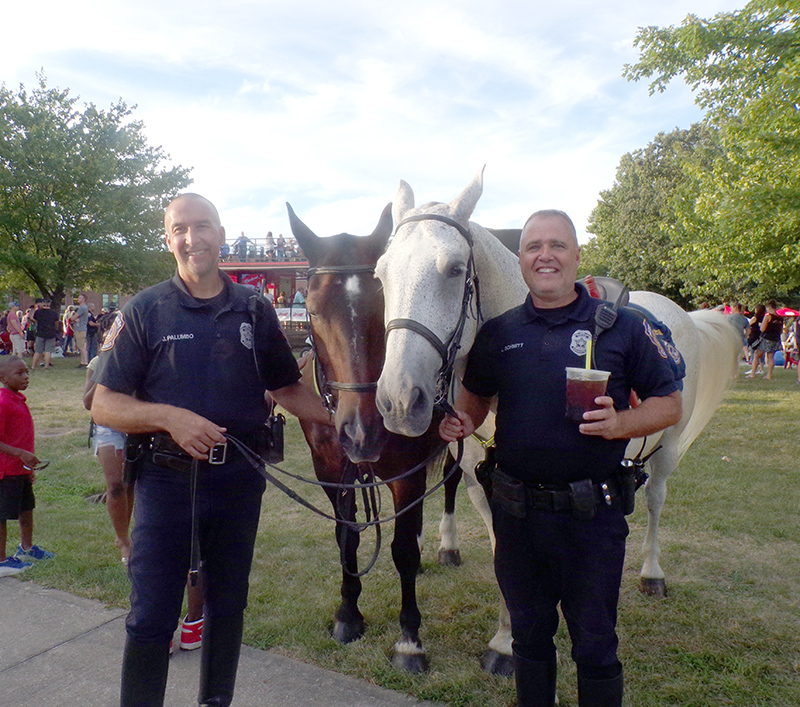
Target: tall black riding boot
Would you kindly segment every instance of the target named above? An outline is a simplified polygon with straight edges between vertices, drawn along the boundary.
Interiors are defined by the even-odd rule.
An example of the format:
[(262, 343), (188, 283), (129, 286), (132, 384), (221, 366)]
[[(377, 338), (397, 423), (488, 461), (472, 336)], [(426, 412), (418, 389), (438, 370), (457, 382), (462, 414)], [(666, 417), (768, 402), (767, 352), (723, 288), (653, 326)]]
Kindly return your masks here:
[(549, 661), (536, 661), (528, 660), (514, 653), (513, 658), (518, 707), (552, 707), (555, 703), (557, 667), (556, 659)]
[(234, 615), (214, 618), (206, 616), (204, 622), (202, 641), (200, 687), (198, 702), (201, 706), (212, 707), (227, 707), (232, 701), (243, 633), (243, 611)]
[(120, 706), (125, 707), (163, 707), (169, 664), (169, 643), (138, 643), (127, 637), (123, 658)]
[(578, 701), (579, 707), (622, 707), (624, 684), (623, 672), (621, 670), (618, 676), (608, 679), (591, 679), (578, 675)]

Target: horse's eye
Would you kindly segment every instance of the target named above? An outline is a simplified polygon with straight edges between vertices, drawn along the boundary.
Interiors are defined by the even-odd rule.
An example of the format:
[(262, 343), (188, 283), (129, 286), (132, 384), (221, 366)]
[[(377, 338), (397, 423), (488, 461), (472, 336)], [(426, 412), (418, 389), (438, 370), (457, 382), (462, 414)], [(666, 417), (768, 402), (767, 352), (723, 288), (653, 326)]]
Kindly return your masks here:
[(448, 278), (455, 278), (460, 276), (463, 274), (464, 270), (463, 266), (459, 265), (453, 265), (448, 272)]

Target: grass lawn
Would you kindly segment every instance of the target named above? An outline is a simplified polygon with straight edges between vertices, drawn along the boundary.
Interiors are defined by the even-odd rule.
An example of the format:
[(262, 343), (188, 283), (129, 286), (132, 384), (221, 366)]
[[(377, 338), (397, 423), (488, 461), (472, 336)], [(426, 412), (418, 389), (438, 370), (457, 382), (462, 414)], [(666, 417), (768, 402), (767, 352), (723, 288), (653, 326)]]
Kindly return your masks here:
[[(738, 379), (702, 437), (691, 448), (671, 481), (661, 526), (662, 565), (667, 575), (669, 596), (661, 601), (640, 594), (637, 588), (646, 518), (643, 501), (629, 519), (631, 531), (620, 609), (621, 658), (627, 668), (627, 707), (732, 705), (738, 707), (796, 707), (800, 702), (800, 466), (800, 391), (795, 372), (777, 368), (774, 381)], [(437, 493), (426, 507), (426, 544), (418, 590), (423, 619), (422, 636), (432, 665), (429, 674), (413, 677), (394, 671), (387, 658), (398, 635), (399, 585), (391, 561), (387, 536), (379, 563), (365, 579), (361, 607), (367, 621), (367, 637), (344, 647), (327, 634), (338, 602), (340, 573), (332, 526), (271, 488), (266, 492), (253, 572), (245, 638), (248, 644), (288, 655), (420, 697), (455, 705), (505, 707), (514, 703), (513, 681), (483, 674), (477, 662), (496, 627), (498, 597), (485, 530), (464, 493), (458, 498), (463, 567), (443, 569), (436, 564), (437, 526), (444, 498)], [(20, 577), (124, 608), (129, 590), (104, 506), (83, 500), (103, 488), (101, 471), (87, 446), (88, 416), (81, 403), (85, 372), (71, 358), (55, 360), (55, 369), (36, 371), (27, 394), (37, 429), (37, 455), (51, 461), (36, 483), (35, 542), (59, 555), (33, 568)], [(558, 637), (560, 654), (559, 695), (562, 705), (576, 705), (575, 677), (563, 624)], [(293, 419), (287, 428), (287, 469), (311, 475), (310, 455)], [(362, 543), (364, 558), (370, 554), (375, 535), (367, 534)], [(9, 547), (18, 543), (18, 527), (9, 522)], [(321, 494), (305, 488), (301, 492), (326, 507)]]

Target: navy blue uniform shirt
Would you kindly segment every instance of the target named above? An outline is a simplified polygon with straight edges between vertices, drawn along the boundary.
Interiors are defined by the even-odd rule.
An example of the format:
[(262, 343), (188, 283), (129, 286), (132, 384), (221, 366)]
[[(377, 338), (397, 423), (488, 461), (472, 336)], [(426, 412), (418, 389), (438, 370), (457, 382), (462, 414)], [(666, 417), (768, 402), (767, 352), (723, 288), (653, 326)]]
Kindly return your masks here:
[[(470, 353), (463, 384), (471, 393), (485, 397), (498, 396), (496, 443), (498, 462), (505, 471), (522, 480), (537, 482), (568, 482), (588, 478), (601, 481), (617, 471), (628, 440), (610, 440), (580, 434), (577, 424), (566, 421), (566, 367), (584, 367), (587, 341), (594, 331), (595, 312), (601, 301), (590, 297), (582, 286), (576, 286), (579, 298), (565, 307), (553, 309), (534, 308), (530, 294), (523, 304), (487, 322), (480, 330)], [(607, 394), (613, 398), (617, 410), (628, 409), (631, 388), (643, 399), (653, 396), (665, 396), (679, 390), (664, 347), (657, 343), (650, 324), (632, 312), (621, 309), (613, 327), (601, 334), (595, 342), (594, 368), (611, 372)]]
[[(171, 279), (140, 292), (119, 313), (102, 347), (99, 366), (93, 380), (114, 391), (134, 396), (143, 401), (168, 404), (188, 409), (223, 427), (236, 436), (249, 434), (261, 426), (269, 413), (264, 397), (265, 391), (278, 389), (296, 382), (301, 378), (296, 362), (272, 307), (250, 289), (232, 282), (228, 276), (220, 273), (224, 286), (223, 295), (208, 301), (193, 298), (177, 274)], [(259, 363), (257, 371), (253, 347)], [(256, 323), (254, 334), (252, 310)]]

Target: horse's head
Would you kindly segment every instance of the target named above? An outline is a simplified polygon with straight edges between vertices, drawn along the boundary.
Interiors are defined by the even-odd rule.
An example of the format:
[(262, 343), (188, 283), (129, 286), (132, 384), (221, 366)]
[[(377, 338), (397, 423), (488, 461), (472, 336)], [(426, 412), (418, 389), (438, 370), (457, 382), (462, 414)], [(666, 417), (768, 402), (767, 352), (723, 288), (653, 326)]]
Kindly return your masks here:
[(315, 352), (317, 385), (335, 408), (335, 422), (340, 444), (352, 462), (373, 461), (378, 459), (387, 435), (383, 422), (375, 404), (376, 383), (382, 367), (385, 348), (383, 317), (383, 298), (379, 281), (374, 276), (375, 263), (385, 249), (392, 230), (391, 205), (387, 205), (374, 232), (370, 236), (360, 237), (344, 234), (319, 239), (296, 215), (287, 203), (292, 231), (307, 257), (310, 265), (306, 302)]
[(385, 363), (378, 384), (377, 404), (389, 431), (408, 436), (420, 436), (430, 425), (444, 360), (448, 357), (448, 345), (461, 346), (458, 356), (466, 355), (474, 339), (477, 328), (473, 302), (465, 306), (465, 296), (470, 286), (467, 282), (473, 261), (472, 237), (469, 219), (482, 192), (482, 169), (467, 188), (449, 204), (431, 203), (415, 209), (413, 192), (408, 184), (402, 181), (392, 210), (398, 228), (390, 246), (378, 262), (376, 273), (383, 286), (387, 330)]

